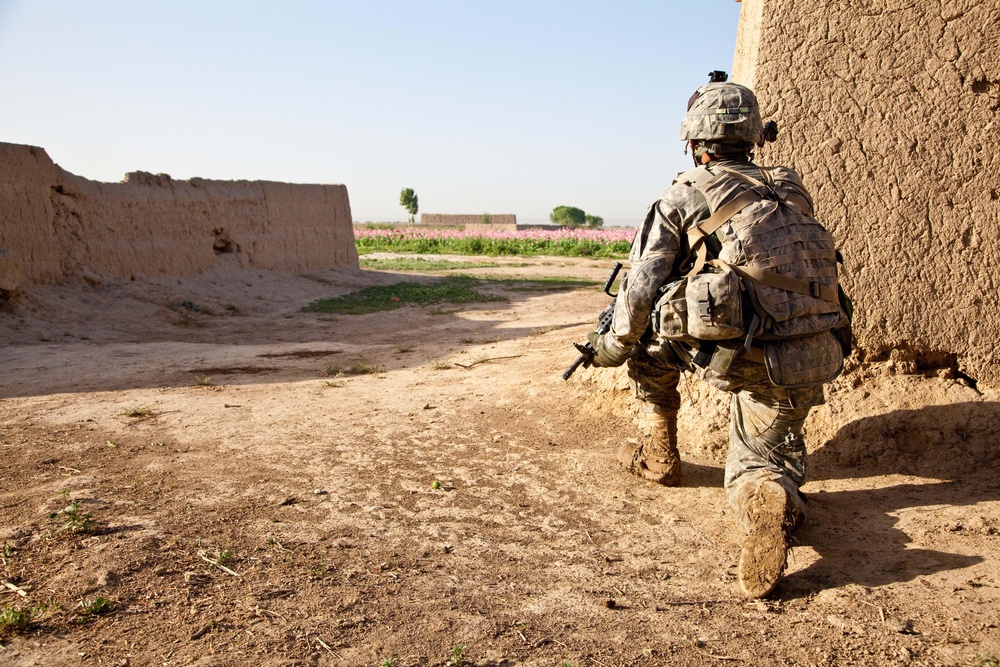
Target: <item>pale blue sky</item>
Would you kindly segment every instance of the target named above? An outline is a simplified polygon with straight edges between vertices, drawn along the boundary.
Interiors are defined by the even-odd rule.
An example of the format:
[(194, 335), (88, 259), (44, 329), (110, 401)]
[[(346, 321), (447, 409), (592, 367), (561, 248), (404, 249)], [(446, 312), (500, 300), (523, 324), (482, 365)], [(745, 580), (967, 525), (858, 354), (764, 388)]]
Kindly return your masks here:
[(414, 187), (423, 213), (516, 213), (520, 221), (544, 220), (555, 205), (575, 205), (614, 224), (636, 223), (648, 205), (690, 161), (677, 134), (687, 98), (712, 69), (731, 69), (740, 5), (732, 0), (509, 1), (505, 2), (368, 0), (343, 1), (187, 0), (0, 0), (0, 141), (40, 145), (65, 169), (94, 180), (117, 181), (129, 170), (164, 172), (176, 178), (257, 179), (313, 183), (345, 183), (356, 221), (406, 219), (398, 202), (400, 188)]

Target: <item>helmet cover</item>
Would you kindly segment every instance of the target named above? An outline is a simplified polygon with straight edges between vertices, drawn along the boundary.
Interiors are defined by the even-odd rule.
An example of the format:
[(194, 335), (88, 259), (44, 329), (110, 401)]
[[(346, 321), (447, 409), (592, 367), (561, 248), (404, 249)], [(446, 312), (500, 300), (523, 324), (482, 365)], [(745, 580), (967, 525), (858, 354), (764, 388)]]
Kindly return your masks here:
[(704, 85), (697, 90), (690, 100), (687, 112), (681, 124), (680, 139), (687, 141), (694, 140), (709, 141), (721, 144), (744, 144), (758, 145), (763, 142), (763, 126), (757, 100), (752, 90), (744, 86), (730, 82), (713, 82)]

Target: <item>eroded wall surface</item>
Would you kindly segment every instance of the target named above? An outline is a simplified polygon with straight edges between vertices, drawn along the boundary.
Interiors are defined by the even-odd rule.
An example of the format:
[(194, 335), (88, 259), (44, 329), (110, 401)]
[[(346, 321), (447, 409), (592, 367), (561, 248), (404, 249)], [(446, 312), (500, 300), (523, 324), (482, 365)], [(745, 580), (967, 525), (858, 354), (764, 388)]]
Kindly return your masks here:
[(836, 236), (846, 256), (843, 283), (855, 300), (857, 337), (865, 354), (881, 356), (894, 349), (916, 351), (918, 363), (930, 366), (955, 357), (962, 372), (991, 386), (1000, 385), (1000, 217), (1000, 2), (976, 0), (861, 0), (851, 3), (810, 0), (744, 0), (732, 78), (756, 89), (766, 119), (776, 119), (781, 129), (778, 141), (760, 150), (759, 163), (785, 163), (801, 171), (816, 200), (818, 214)]
[(72, 174), (55, 165), (42, 148), (0, 143), (0, 289), (12, 290), (24, 283), (55, 283), (75, 276), (129, 278), (164, 274), (182, 277), (196, 274), (226, 260), (244, 268), (295, 271), (323, 270), (358, 266), (347, 189), (342, 185), (308, 185), (258, 181), (178, 180), (142, 172), (129, 173), (121, 184), (94, 182)]

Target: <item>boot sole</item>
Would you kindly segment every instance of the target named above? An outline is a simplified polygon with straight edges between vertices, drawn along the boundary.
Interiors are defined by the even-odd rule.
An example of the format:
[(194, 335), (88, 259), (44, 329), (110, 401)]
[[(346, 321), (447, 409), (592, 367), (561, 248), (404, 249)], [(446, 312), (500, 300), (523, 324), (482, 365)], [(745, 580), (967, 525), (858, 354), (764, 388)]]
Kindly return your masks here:
[(761, 484), (751, 500), (754, 519), (752, 527), (743, 547), (738, 568), (738, 578), (741, 591), (747, 598), (754, 599), (762, 598), (773, 592), (785, 568), (787, 553), (786, 518), (788, 498), (784, 489), (776, 483), (768, 481)]

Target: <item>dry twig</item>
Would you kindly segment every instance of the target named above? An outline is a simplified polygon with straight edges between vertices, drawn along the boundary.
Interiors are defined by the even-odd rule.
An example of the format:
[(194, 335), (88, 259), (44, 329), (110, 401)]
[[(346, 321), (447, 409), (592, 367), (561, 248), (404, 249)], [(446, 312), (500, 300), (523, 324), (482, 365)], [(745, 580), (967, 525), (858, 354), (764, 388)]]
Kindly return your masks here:
[(512, 355), (510, 356), (505, 356), (482, 359), (475, 361), (468, 365), (455, 362), (454, 366), (455, 365), (467, 369), (472, 367), (478, 364), (491, 362), (491, 361), (512, 359), (519, 358), (524, 355)]
[(654, 607), (654, 611), (662, 612), (669, 611), (669, 606), (694, 606), (720, 604), (728, 602), (727, 600), (681, 600), (677, 601), (668, 601), (660, 603), (667, 606), (662, 606), (658, 605)]
[(241, 575), (229, 568), (221, 564), (214, 560), (208, 558), (202, 555), (200, 558), (205, 561), (218, 567), (229, 574), (238, 578), (241, 578)]
[(28, 598), (28, 593), (22, 589), (10, 582), (6, 580), (2, 582), (5, 587), (25, 598)]
[(253, 607), (253, 611), (258, 614), (280, 618), (287, 623), (287, 618), (282, 615), (278, 613), (255, 606)]
[(738, 658), (724, 655), (714, 654), (699, 648), (698, 650), (705, 655), (714, 659), (722, 661), (735, 661), (737, 662), (742, 661)]

